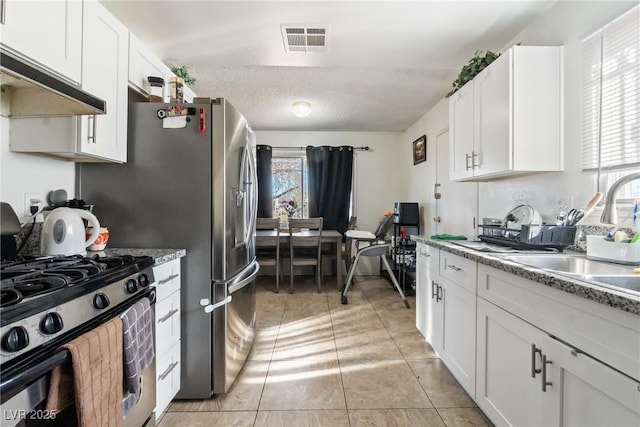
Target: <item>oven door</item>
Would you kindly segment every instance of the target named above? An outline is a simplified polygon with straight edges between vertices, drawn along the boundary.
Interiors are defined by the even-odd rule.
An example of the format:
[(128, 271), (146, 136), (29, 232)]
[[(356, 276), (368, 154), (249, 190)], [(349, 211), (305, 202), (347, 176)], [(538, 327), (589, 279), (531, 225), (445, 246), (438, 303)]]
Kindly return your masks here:
[[(8, 373), (3, 373), (0, 385), (0, 424), (4, 427), (27, 427), (36, 426), (67, 427), (77, 425), (76, 406), (72, 405), (57, 414), (45, 411), (51, 372), (58, 365), (70, 363), (71, 359), (68, 350), (56, 351), (52, 349), (46, 354), (38, 354), (31, 356), (23, 364), (17, 365)], [(155, 405), (156, 385), (155, 358), (144, 371), (142, 377), (142, 390), (141, 397), (124, 419), (123, 426), (128, 427), (155, 427)], [(58, 347), (89, 331), (105, 321), (122, 313), (142, 297), (148, 297), (151, 302), (152, 317), (155, 318), (155, 291), (152, 288), (134, 298), (65, 335), (65, 341), (56, 343)]]

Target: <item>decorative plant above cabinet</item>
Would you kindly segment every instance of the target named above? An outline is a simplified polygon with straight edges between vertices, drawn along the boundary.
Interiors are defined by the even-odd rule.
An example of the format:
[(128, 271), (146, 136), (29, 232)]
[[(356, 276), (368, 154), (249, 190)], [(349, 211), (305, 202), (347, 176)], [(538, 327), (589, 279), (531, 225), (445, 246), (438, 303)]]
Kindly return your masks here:
[(193, 86), (196, 82), (196, 78), (190, 76), (187, 66), (182, 65), (184, 66), (175, 66), (171, 67), (171, 71), (178, 77), (182, 78), (183, 79), (185, 84), (191, 86)]
[(500, 56), (500, 53), (495, 53), (488, 50), (484, 54), (480, 51), (476, 51), (474, 55), (465, 66), (463, 66), (457, 78), (453, 83), (453, 88), (446, 96), (447, 98), (452, 95), (468, 82), (470, 81), (491, 63)]

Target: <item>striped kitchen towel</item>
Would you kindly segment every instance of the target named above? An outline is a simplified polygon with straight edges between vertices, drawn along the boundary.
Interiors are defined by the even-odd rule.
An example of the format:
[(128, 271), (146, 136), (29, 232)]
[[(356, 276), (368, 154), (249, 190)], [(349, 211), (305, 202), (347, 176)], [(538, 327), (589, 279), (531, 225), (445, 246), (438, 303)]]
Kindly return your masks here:
[(123, 358), (125, 391), (123, 397), (123, 408), (125, 416), (141, 397), (141, 380), (143, 371), (151, 364), (155, 356), (154, 347), (153, 325), (154, 321), (149, 298), (142, 298), (121, 315), (123, 326)]

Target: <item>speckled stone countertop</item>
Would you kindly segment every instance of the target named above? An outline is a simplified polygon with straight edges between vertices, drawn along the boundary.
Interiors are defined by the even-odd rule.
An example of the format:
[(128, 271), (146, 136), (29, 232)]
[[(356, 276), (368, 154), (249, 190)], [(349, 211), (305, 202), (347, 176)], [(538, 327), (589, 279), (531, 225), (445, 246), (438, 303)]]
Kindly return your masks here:
[(635, 314), (640, 315), (640, 297), (602, 287), (580, 280), (571, 278), (504, 259), (500, 258), (499, 254), (472, 250), (448, 241), (433, 240), (426, 236), (411, 235), (411, 240), (429, 245), (506, 272), (511, 273), (517, 276), (543, 284), (552, 288), (573, 294), (577, 296)]
[[(156, 249), (152, 248), (148, 249), (144, 248), (107, 248), (104, 252), (105, 256), (118, 255), (147, 256), (153, 257), (155, 261), (155, 266), (160, 265), (185, 256), (187, 251), (184, 249)], [(92, 255), (92, 252), (88, 253)]]

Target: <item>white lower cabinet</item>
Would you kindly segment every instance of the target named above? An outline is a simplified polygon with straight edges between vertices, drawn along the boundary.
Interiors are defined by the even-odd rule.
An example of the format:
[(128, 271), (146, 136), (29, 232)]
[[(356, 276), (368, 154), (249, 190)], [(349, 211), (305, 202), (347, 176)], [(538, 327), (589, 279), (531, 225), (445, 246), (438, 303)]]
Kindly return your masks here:
[(154, 272), (157, 300), (155, 314), (156, 338), (156, 406), (155, 410), (156, 420), (160, 417), (180, 389), (181, 354), (180, 291), (181, 283), (180, 258), (154, 267)]
[[(417, 270), (418, 282), (416, 290), (416, 325), (447, 367), (471, 397), (475, 395), (475, 342), (476, 327), (475, 262), (436, 249), (423, 244), (417, 244)], [(459, 279), (454, 282), (448, 278)], [(444, 271), (447, 277), (439, 273)]]
[(178, 392), (180, 388), (181, 356), (181, 350), (180, 341), (169, 350), (169, 352), (159, 359), (156, 364), (156, 408), (155, 412), (157, 421)]
[[(623, 368), (630, 373), (640, 373), (637, 316), (591, 302), (482, 265), (479, 270), (479, 295), (477, 299), (477, 377), (475, 401), (495, 425), (530, 426), (640, 426), (640, 381), (620, 372)], [(602, 361), (592, 357), (584, 349), (598, 354)], [(605, 344), (606, 350), (596, 343)], [(610, 366), (619, 363), (618, 369)]]
[(476, 294), (441, 276), (438, 282), (434, 281), (432, 285), (433, 339), (431, 344), (447, 367), (469, 395), (473, 398), (475, 394), (475, 385), (476, 305)]
[(540, 368), (541, 358), (537, 356), (544, 336), (542, 331), (502, 309), (478, 297), (477, 302), (477, 376), (475, 401), (493, 423), (497, 425), (528, 426), (543, 426), (541, 417), (542, 399), (540, 373), (535, 372)]
[(543, 412), (542, 425), (579, 426), (640, 426), (640, 383), (620, 373), (587, 355), (546, 335), (543, 341), (543, 349), (547, 364), (545, 377), (548, 384), (543, 395)]
[(417, 251), (416, 325), (450, 371), (495, 426), (640, 426), (640, 316), (562, 291), (424, 244), (418, 243)]
[[(429, 302), (432, 276), (437, 273), (438, 263), (437, 256), (439, 251), (422, 243), (417, 243), (416, 272), (417, 281), (416, 286), (416, 327), (425, 338), (430, 339), (427, 333), (427, 327), (429, 310), (427, 309)], [(435, 272), (431, 270), (435, 268)]]

